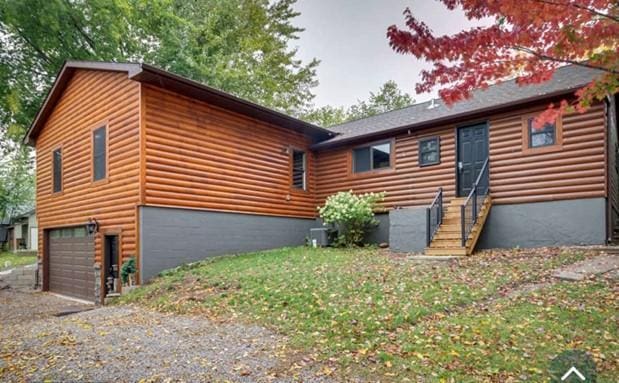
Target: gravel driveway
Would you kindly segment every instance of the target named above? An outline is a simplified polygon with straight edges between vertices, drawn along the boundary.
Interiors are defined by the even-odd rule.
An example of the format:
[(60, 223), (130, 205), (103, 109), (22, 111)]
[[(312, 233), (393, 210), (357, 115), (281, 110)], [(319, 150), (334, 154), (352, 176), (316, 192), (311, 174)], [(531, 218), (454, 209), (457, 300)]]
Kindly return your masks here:
[(321, 373), (330, 369), (318, 367), (310, 358), (296, 355), (286, 348), (283, 337), (261, 327), (238, 324), (218, 324), (203, 318), (163, 314), (131, 306), (104, 307), (60, 317), (53, 315), (65, 309), (75, 309), (77, 304), (47, 293), (23, 292), (11, 290), (0, 290), (0, 381), (106, 381), (123, 382), (192, 381), (217, 382), (222, 381), (245, 382), (329, 382), (331, 378)]

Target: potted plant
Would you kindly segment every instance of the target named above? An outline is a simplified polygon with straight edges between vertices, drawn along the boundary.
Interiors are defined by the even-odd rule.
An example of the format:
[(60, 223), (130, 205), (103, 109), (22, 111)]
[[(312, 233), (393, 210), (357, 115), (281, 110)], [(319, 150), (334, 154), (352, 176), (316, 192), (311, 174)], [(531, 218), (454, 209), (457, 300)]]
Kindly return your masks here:
[(136, 287), (135, 278), (135, 274), (137, 270), (135, 257), (131, 257), (124, 262), (121, 268), (121, 277), (123, 286), (122, 290), (124, 294), (132, 290)]

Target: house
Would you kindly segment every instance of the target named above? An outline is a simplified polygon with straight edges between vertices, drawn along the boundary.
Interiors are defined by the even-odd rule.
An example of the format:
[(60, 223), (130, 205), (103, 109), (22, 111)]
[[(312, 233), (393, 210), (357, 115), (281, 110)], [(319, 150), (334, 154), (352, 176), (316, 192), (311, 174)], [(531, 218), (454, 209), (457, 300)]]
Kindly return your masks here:
[(3, 241), (7, 250), (12, 252), (27, 251), (37, 251), (38, 247), (38, 230), (37, 225), (36, 212), (33, 208), (23, 213), (7, 219), (5, 225), (0, 225), (0, 245)]
[(6, 216), (0, 216), (0, 252), (5, 251), (3, 250), (8, 250), (8, 228), (10, 224), (10, 218), (7, 214)]
[[(329, 195), (341, 190), (386, 191), (388, 212), (379, 217), (381, 223), (372, 235), (374, 241), (389, 241), (394, 250), (469, 253), (475, 247), (556, 245), (581, 243), (601, 245), (612, 239), (617, 214), (616, 123), (616, 96), (582, 114), (568, 115), (541, 130), (529, 129), (530, 117), (545, 108), (550, 101), (569, 96), (597, 75), (593, 70), (575, 66), (561, 68), (549, 83), (519, 88), (512, 81), (494, 86), (449, 109), (438, 100), (325, 129), (145, 64), (86, 62), (66, 62), (25, 137), (25, 142), (36, 147), (39, 249), (44, 290), (96, 301), (121, 289), (115, 283), (121, 263), (134, 256), (138, 263), (138, 280), (144, 282), (162, 270), (215, 255), (303, 244), (311, 228), (318, 226), (316, 208)], [(459, 214), (464, 204), (464, 221)]]

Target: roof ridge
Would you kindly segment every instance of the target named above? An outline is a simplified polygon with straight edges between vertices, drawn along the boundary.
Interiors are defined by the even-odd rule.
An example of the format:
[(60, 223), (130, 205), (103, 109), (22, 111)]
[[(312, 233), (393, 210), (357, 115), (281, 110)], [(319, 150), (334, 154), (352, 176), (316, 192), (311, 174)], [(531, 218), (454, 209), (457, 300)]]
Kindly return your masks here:
[[(430, 103), (434, 100), (438, 100), (446, 106), (448, 105), (443, 101), (441, 97), (435, 98), (434, 97), (428, 100), (418, 103), (411, 104), (405, 107), (393, 109), (369, 116), (349, 120), (340, 124), (330, 126), (329, 129), (331, 129), (345, 125), (351, 123), (363, 120), (381, 116), (406, 109), (419, 106)], [(486, 88), (477, 88), (472, 90), (471, 93), (488, 91), (491, 88), (504, 85), (507, 83), (516, 82), (519, 76), (515, 76), (515, 77), (504, 80), (490, 85)], [(573, 67), (578, 67), (578, 65), (572, 64), (566, 64), (556, 68), (555, 73), (553, 73), (553, 78), (557, 70), (558, 71), (566, 68)], [(458, 101), (451, 105), (454, 105), (459, 102), (468, 100), (473, 97), (471, 97)], [(541, 85), (539, 84), (527, 84), (527, 86), (532, 85)]]
[(478, 88), (473, 91), (470, 97), (453, 104), (446, 108), (443, 101), (438, 108), (426, 108), (434, 99), (403, 108), (361, 119), (353, 120), (331, 127), (339, 135), (313, 146), (317, 148), (326, 147), (354, 140), (366, 139), (370, 136), (392, 134), (409, 129), (419, 129), (438, 124), (457, 122), (465, 122), (467, 118), (481, 117), (508, 108), (514, 108), (526, 103), (537, 102), (540, 106), (551, 98), (562, 97), (588, 84), (601, 74), (600, 70), (593, 69), (578, 65), (571, 64), (559, 66), (550, 80), (541, 83), (529, 84), (516, 84), (518, 76), (491, 85), (485, 89)]
[[(399, 111), (413, 107), (421, 105), (426, 103), (430, 103), (433, 99), (438, 100), (435, 98), (430, 99), (432, 100), (424, 101), (419, 103), (415, 103), (402, 107), (382, 112), (368, 116), (355, 118), (350, 120), (348, 120), (340, 124), (330, 126), (329, 129), (340, 126), (350, 123), (366, 119), (371, 119), (371, 118), (380, 116), (394, 112)], [(437, 99), (440, 100), (440, 98)]]

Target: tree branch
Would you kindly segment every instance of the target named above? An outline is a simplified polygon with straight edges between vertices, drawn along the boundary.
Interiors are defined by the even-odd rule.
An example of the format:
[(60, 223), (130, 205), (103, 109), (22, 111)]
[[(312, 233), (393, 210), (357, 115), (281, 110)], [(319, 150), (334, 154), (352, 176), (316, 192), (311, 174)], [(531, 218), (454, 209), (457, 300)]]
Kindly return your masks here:
[(26, 36), (23, 31), (16, 27), (15, 30), (16, 30), (18, 35), (38, 54), (38, 56), (49, 64), (53, 64), (53, 60), (46, 54), (27, 37)]
[(619, 22), (619, 18), (596, 10), (579, 4), (575, 4), (571, 2), (567, 3), (559, 3), (549, 0), (533, 0), (538, 2), (551, 5), (568, 7), (572, 7), (583, 10), (598, 16), (602, 17), (607, 18), (615, 22)]
[[(73, 14), (69, 11), (68, 16), (71, 20), (71, 22), (78, 32), (83, 36), (86, 41), (87, 44), (90, 48), (93, 54), (97, 52), (94, 41), (92, 39), (82, 28), (78, 23), (78, 21), (74, 18)], [(72, 9), (72, 7), (68, 0), (64, 0), (67, 7)]]
[(590, 64), (586, 62), (582, 62), (574, 60), (569, 59), (565, 59), (554, 57), (534, 51), (532, 49), (520, 46), (512, 46), (511, 49), (530, 54), (539, 58), (543, 60), (559, 62), (575, 65), (598, 70), (604, 71), (615, 75), (619, 75), (619, 70), (608, 68)]

